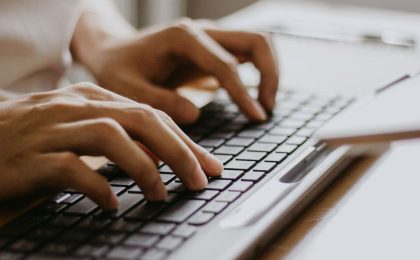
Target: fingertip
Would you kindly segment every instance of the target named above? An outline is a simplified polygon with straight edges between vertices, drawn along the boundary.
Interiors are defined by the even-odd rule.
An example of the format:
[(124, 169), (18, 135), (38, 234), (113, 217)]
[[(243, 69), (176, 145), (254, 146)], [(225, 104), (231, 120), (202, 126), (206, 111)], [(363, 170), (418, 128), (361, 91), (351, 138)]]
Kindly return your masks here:
[(149, 190), (144, 192), (145, 199), (149, 201), (163, 201), (166, 199), (167, 195), (167, 193), (165, 185), (159, 180), (160, 181), (156, 181), (154, 186)]
[(118, 204), (119, 204), (117, 196), (111, 191), (110, 194), (107, 205), (105, 206), (107, 210), (109, 210), (113, 211), (118, 209)]
[(205, 159), (206, 165), (206, 173), (211, 176), (213, 177), (220, 176), (223, 171), (224, 167), (222, 163), (216, 158), (211, 154), (207, 152)]
[(189, 124), (193, 123), (199, 118), (200, 114), (200, 110), (191, 102), (185, 99), (180, 99), (180, 100), (177, 105), (175, 117), (174, 119), (179, 123), (185, 124)]

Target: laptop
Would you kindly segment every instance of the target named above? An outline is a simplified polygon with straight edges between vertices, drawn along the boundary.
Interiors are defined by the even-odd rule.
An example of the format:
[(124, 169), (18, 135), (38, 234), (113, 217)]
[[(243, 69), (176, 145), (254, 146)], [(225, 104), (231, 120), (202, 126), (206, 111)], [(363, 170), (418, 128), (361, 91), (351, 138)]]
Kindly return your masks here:
[[(336, 117), (367, 101), (341, 96), (323, 96), (282, 91), (277, 98), (278, 104), (270, 120), (262, 124), (251, 124), (228, 99), (223, 93), (202, 109), (202, 115), (197, 123), (184, 129), (192, 139), (207, 149), (224, 163), (225, 169), (220, 178), (211, 178), (206, 189), (199, 192), (187, 191), (168, 166), (161, 163), (159, 170), (169, 192), (167, 201), (150, 203), (145, 201), (141, 191), (128, 176), (113, 163), (109, 162), (97, 171), (108, 178), (114, 192), (118, 195), (120, 204), (117, 212), (105, 212), (95, 205), (92, 201), (76, 190), (68, 189), (61, 192), (0, 228), (0, 259), (227, 259), (251, 257), (292, 221), (320, 192), (324, 190), (361, 151), (348, 145), (331, 148), (317, 137), (317, 132), (324, 133), (323, 126)], [(406, 80), (420, 81), (420, 76)]]

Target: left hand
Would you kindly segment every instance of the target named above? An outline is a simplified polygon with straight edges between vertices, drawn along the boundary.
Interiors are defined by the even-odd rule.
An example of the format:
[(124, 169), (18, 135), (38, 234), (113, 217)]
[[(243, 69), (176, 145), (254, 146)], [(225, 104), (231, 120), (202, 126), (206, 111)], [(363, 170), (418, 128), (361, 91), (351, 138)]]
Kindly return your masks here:
[[(177, 123), (192, 123), (199, 117), (199, 109), (186, 99), (176, 93), (170, 83), (171, 79), (185, 71), (199, 71), (215, 77), (246, 116), (253, 121), (263, 121), (267, 119), (267, 112), (271, 112), (274, 107), (279, 78), (277, 65), (270, 40), (266, 35), (242, 31), (230, 31), (213, 28), (203, 29), (200, 25), (188, 19), (163, 28), (149, 30), (135, 33), (132, 37), (122, 38), (111, 37), (92, 53), (86, 55), (92, 57), (84, 62), (91, 70), (101, 86), (120, 94), (140, 102), (146, 103), (169, 114)], [(237, 71), (238, 63), (251, 61), (261, 73), (261, 78), (258, 101), (251, 98), (242, 84)]]

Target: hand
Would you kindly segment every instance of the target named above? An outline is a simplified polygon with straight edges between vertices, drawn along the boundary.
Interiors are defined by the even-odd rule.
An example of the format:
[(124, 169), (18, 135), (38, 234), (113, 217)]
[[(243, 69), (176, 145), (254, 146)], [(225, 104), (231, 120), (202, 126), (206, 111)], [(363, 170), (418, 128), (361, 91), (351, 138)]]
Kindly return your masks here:
[[(270, 40), (266, 35), (241, 31), (227, 31), (208, 26), (205, 30), (199, 25), (189, 20), (184, 20), (171, 26), (139, 32), (129, 37), (108, 37), (99, 41), (102, 46), (91, 48), (76, 47), (84, 44), (73, 44), (75, 56), (89, 67), (97, 79), (100, 85), (110, 90), (135, 100), (146, 103), (167, 113), (179, 123), (190, 123), (196, 120), (199, 115), (199, 110), (189, 101), (176, 93), (170, 83), (170, 79), (186, 71), (191, 72), (198, 70), (216, 77), (222, 87), (226, 89), (232, 99), (249, 118), (254, 121), (264, 121), (267, 117), (266, 112), (271, 112), (275, 104), (278, 82), (278, 70)], [(238, 63), (250, 61), (261, 71), (258, 102), (250, 97), (240, 81), (237, 70)], [(80, 37), (82, 29), (77, 28), (74, 38)], [(83, 49), (90, 50), (83, 53)], [(83, 23), (83, 18), (78, 27)]]
[[(165, 198), (166, 191), (154, 162), (147, 153), (151, 153), (169, 165), (188, 188), (194, 190), (203, 189), (207, 183), (207, 176), (218, 176), (224, 167), (215, 158), (204, 149), (192, 142), (175, 124), (167, 115), (146, 105), (135, 102), (89, 83), (81, 83), (64, 89), (48, 92), (29, 95), (17, 100), (12, 100), (0, 103), (0, 199), (8, 199), (42, 189), (46, 190), (72, 187), (87, 195), (105, 209), (116, 209), (117, 200), (105, 178), (91, 169), (80, 160), (80, 155), (105, 156), (116, 163), (133, 178), (148, 200), (161, 200)], [(139, 147), (145, 147), (146, 151)]]

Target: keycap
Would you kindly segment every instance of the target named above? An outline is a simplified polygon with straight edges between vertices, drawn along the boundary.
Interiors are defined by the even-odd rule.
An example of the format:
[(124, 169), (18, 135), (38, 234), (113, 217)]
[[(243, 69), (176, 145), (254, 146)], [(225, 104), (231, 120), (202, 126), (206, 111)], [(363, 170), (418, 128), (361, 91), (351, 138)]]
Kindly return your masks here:
[(41, 252), (51, 254), (65, 254), (71, 251), (74, 246), (72, 243), (66, 243), (50, 242), (50, 243), (46, 245), (42, 250), (41, 248)]
[(63, 230), (66, 226), (61, 227), (61, 228), (49, 226), (40, 226), (36, 228), (28, 233), (25, 237), (32, 239), (43, 239), (41, 240), (49, 239), (56, 235)]
[(111, 186), (111, 188), (114, 194), (118, 195), (117, 196), (121, 194), (126, 188), (127, 187), (121, 186)]
[(109, 246), (101, 244), (89, 244), (81, 246), (76, 252), (76, 255), (87, 256), (96, 257), (98, 258), (102, 256), (109, 248)]
[(252, 170), (255, 171), (268, 172), (272, 170), (276, 165), (276, 163), (271, 162), (267, 162), (263, 161), (265, 162), (261, 162), (256, 165)]
[(264, 136), (258, 140), (258, 142), (265, 143), (281, 144), (282, 143), (287, 140), (287, 136), (281, 135), (266, 135)]
[(165, 209), (166, 205), (165, 203), (159, 202), (142, 202), (129, 211), (124, 217), (128, 219), (139, 220), (148, 220), (152, 218), (164, 209)]
[(245, 137), (254, 138), (258, 138), (264, 135), (265, 133), (265, 131), (260, 129), (246, 129), (248, 130), (244, 130), (239, 133), (238, 132), (238, 137)]
[(84, 197), (82, 194), (71, 194), (71, 196), (63, 201), (64, 203), (71, 204), (75, 203), (75, 202)]
[(295, 128), (299, 128), (305, 125), (306, 121), (304, 120), (297, 120), (287, 119), (283, 121), (282, 121), (280, 125), (283, 127)]
[(255, 162), (253, 161), (244, 161), (234, 160), (230, 162), (223, 168), (233, 170), (241, 170), (246, 171), (252, 168), (255, 164)]
[(118, 247), (114, 247), (107, 255), (107, 258), (126, 259), (128, 260), (137, 258), (138, 257), (142, 254), (143, 250), (143, 249), (136, 247), (132, 247), (116, 246)]
[(183, 240), (182, 238), (171, 236), (166, 236), (160, 241), (156, 244), (156, 247), (161, 249), (168, 250), (173, 250), (180, 246), (182, 244)]
[(226, 141), (223, 139), (213, 139), (207, 138), (209, 139), (200, 140), (202, 141), (198, 142), (199, 145), (207, 147), (218, 147), (224, 143)]
[(35, 227), (40, 223), (49, 217), (47, 216), (49, 215), (44, 215), (44, 217), (35, 219), (32, 222), (31, 220), (27, 221), (23, 221), (22, 222), (23, 218), (16, 219), (16, 220), (9, 223), (4, 226), (0, 227), (0, 236), (3, 237), (17, 237), (27, 232)]
[(274, 150), (277, 146), (277, 144), (265, 143), (261, 143), (257, 142), (247, 148), (247, 151), (260, 152), (270, 152)]
[(289, 138), (286, 142), (287, 144), (296, 145), (300, 145), (304, 143), (307, 139), (306, 137), (297, 136), (293, 136)]
[(295, 135), (298, 136), (308, 137), (312, 136), (313, 132), (314, 134), (315, 129), (311, 128), (303, 128), (298, 131), (297, 131)]
[(19, 239), (19, 240), (15, 242), (11, 245), (10, 244), (9, 249), (17, 251), (22, 252), (22, 251), (27, 252), (34, 250), (39, 244), (39, 239), (38, 241), (26, 239)]
[(173, 236), (177, 236), (185, 238), (188, 238), (195, 234), (196, 230), (197, 232), (197, 227), (191, 225), (185, 224), (178, 226), (172, 233)]
[(151, 247), (159, 240), (160, 236), (158, 235), (151, 234), (147, 234), (135, 233), (130, 236), (123, 242), (125, 245), (134, 246), (138, 246), (147, 248)]
[(200, 208), (205, 204), (205, 201), (197, 200), (183, 200), (179, 201), (173, 205), (159, 216), (158, 215), (158, 220), (167, 222), (180, 223), (184, 222), (184, 221)]
[(97, 217), (110, 218), (117, 218), (121, 216), (127, 211), (138, 203), (144, 200), (144, 196), (141, 194), (127, 193), (125, 193), (120, 196), (118, 200), (119, 200), (118, 209), (115, 211), (108, 211), (102, 210), (96, 215)]
[(64, 233), (59, 236), (58, 241), (56, 238), (56, 241), (65, 242), (80, 242), (86, 239), (90, 236), (93, 235), (89, 232), (84, 231), (86, 230), (77, 229), (71, 228), (73, 229), (68, 230)]
[(218, 139), (224, 139), (226, 140), (232, 138), (235, 134), (235, 132), (233, 131), (228, 131), (224, 132), (220, 132), (212, 133), (209, 137), (209, 138)]
[(230, 180), (226, 180), (217, 178), (213, 178), (209, 180), (208, 183), (207, 187), (204, 189), (209, 190), (223, 190), (227, 188), (231, 183), (231, 181)]
[(271, 162), (279, 163), (284, 160), (287, 156), (287, 154), (285, 153), (279, 153), (275, 152), (277, 153), (273, 153), (267, 156), (264, 160), (264, 161)]
[(230, 202), (228, 203), (235, 201), (241, 194), (240, 192), (232, 191), (224, 191), (217, 197), (216, 197), (215, 201), (226, 202)]
[(67, 193), (59, 193), (55, 195), (48, 200), (55, 203), (61, 203), (63, 202), (71, 196), (71, 194)]
[(224, 202), (221, 202), (213, 201), (204, 206), (202, 210), (203, 212), (212, 213), (216, 213), (214, 214), (220, 213), (223, 209), (227, 207), (228, 203)]
[(189, 224), (194, 225), (203, 225), (209, 222), (215, 215), (212, 213), (205, 213), (200, 211), (193, 215), (188, 221)]
[(114, 232), (104, 231), (104, 232), (97, 234), (92, 240), (93, 242), (98, 243), (115, 245), (119, 243), (124, 238), (125, 234), (126, 233), (118, 232)]
[(101, 230), (107, 225), (111, 222), (111, 219), (105, 218), (99, 218), (89, 217), (85, 219), (77, 224), (76, 225), (77, 228), (89, 230), (90, 232), (95, 231)]
[(265, 157), (267, 153), (263, 152), (253, 152), (245, 151), (240, 154), (240, 155), (235, 158), (238, 160), (244, 160), (255, 161), (259, 161), (264, 157)]
[(206, 200), (208, 201), (213, 199), (213, 198), (219, 194), (219, 191), (215, 190), (203, 190), (205, 191), (194, 192), (190, 192), (185, 194), (185, 196), (191, 199), (195, 199)]
[(173, 174), (173, 172), (171, 168), (167, 165), (166, 164), (164, 165), (159, 168), (159, 172), (162, 173)]
[(314, 121), (310, 121), (307, 125), (306, 123), (306, 127), (311, 128), (318, 128), (322, 126), (325, 122), (326, 121), (312, 120)]
[(23, 254), (19, 253), (4, 252), (0, 252), (0, 259), (5, 260), (17, 260), (22, 258), (23, 256)]
[(243, 181), (248, 181), (257, 182), (261, 180), (265, 175), (265, 173), (263, 172), (250, 171), (250, 172), (245, 173), (243, 177), (240, 179)]
[(297, 146), (295, 145), (287, 144), (283, 144), (279, 146), (276, 150), (277, 153), (289, 153), (287, 154), (291, 153), (296, 150)]
[(134, 180), (128, 177), (120, 177), (112, 179), (109, 183), (112, 185), (116, 185), (125, 186), (127, 187), (133, 185), (135, 183)]
[(276, 127), (272, 129), (268, 132), (272, 135), (281, 135), (290, 136), (294, 134), (296, 132), (297, 128), (292, 128), (280, 127)]
[(161, 173), (160, 176), (161, 178), (163, 183), (166, 184), (170, 183), (172, 181), (176, 178), (176, 176), (172, 174), (167, 174)]
[(132, 186), (130, 189), (129, 187), (128, 193), (142, 193), (141, 189), (136, 185)]
[(227, 141), (225, 145), (234, 146), (244, 146), (242, 147), (248, 146), (256, 140), (252, 138), (243, 138), (235, 137)]
[(183, 192), (187, 189), (186, 188), (182, 183), (173, 181), (167, 185), (166, 186), (167, 191), (170, 192), (175, 192), (180, 193), (178, 192)]
[(149, 249), (145, 254), (144, 253), (141, 257), (142, 260), (160, 260), (165, 259), (167, 254), (165, 250), (160, 250), (155, 248), (151, 248), (153, 249)]
[(213, 152), (215, 154), (235, 155), (239, 154), (244, 148), (243, 147), (233, 146), (224, 146), (224, 145), (220, 147)]
[(138, 229), (143, 223), (138, 221), (131, 221), (127, 220), (120, 218), (122, 219), (119, 219), (115, 222), (111, 224), (108, 228), (112, 231), (123, 232), (132, 232)]
[(57, 213), (61, 211), (68, 206), (65, 204), (59, 204), (55, 203), (45, 202), (46, 203), (42, 203), (41, 205), (34, 209), (36, 211), (40, 213), (45, 213), (50, 214)]
[(229, 160), (233, 158), (233, 156), (229, 155), (225, 155), (217, 154), (213, 156), (216, 157), (221, 163), (226, 164)]
[(244, 171), (240, 170), (230, 170), (224, 169), (220, 177), (217, 177), (221, 179), (236, 180), (238, 179), (243, 175)]
[(176, 226), (175, 224), (169, 223), (151, 222), (142, 227), (139, 231), (141, 233), (145, 233), (159, 235), (166, 235), (170, 233)]
[(97, 206), (93, 201), (86, 197), (84, 198), (75, 204), (66, 209), (65, 213), (70, 214), (86, 215), (90, 213), (97, 208)]
[(231, 186), (227, 189), (230, 191), (233, 191), (244, 192), (248, 190), (253, 184), (252, 182), (243, 181), (239, 181), (237, 182), (236, 182)]

